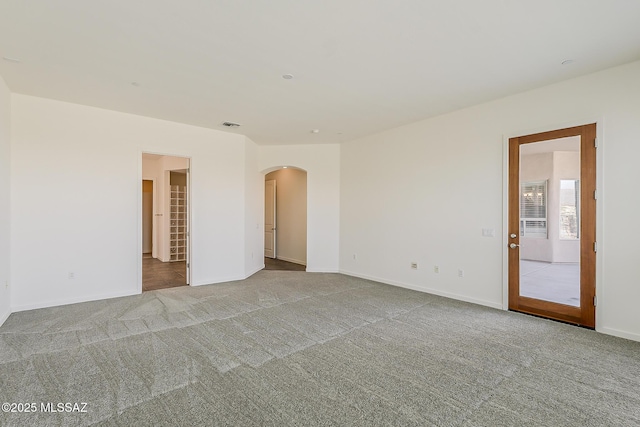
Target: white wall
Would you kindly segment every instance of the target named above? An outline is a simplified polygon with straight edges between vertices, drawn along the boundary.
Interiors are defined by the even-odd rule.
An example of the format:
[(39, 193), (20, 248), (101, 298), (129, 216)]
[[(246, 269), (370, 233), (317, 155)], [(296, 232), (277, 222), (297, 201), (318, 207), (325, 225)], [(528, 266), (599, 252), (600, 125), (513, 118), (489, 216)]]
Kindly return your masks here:
[(11, 228), (10, 215), (10, 184), (11, 178), (10, 143), (11, 99), (11, 95), (3, 79), (0, 76), (0, 326), (4, 322), (11, 312), (10, 307), (10, 258), (11, 254), (10, 249), (10, 232)]
[(259, 172), (258, 147), (255, 143), (248, 138), (245, 138), (245, 162), (246, 160), (244, 181), (245, 189), (245, 249), (244, 253), (245, 275), (247, 277), (264, 268), (264, 180), (263, 175)]
[[(270, 146), (259, 146), (259, 171), (267, 173), (281, 166), (292, 166), (305, 170), (307, 174), (307, 272), (337, 272), (339, 267), (340, 199), (340, 146), (336, 144), (328, 145)], [(260, 203), (264, 206), (264, 179), (263, 177)]]
[(276, 180), (276, 258), (306, 266), (307, 234), (307, 175), (305, 171), (290, 167), (286, 169), (280, 169), (269, 173), (265, 176), (265, 180)]
[[(597, 330), (640, 341), (640, 312), (637, 308), (640, 249), (632, 236), (640, 204), (640, 198), (629, 198), (640, 179), (640, 170), (636, 165), (640, 150), (640, 61), (629, 64), (415, 123), (344, 144), (341, 151), (341, 202), (340, 267), (343, 272), (496, 307), (504, 307), (503, 266), (506, 260), (506, 237), (503, 232), (504, 216), (504, 140), (508, 137), (599, 121), (599, 198), (598, 203)], [(496, 238), (482, 237), (481, 228), (495, 228)], [(412, 261), (419, 262), (419, 270), (409, 268)], [(440, 274), (434, 273), (433, 265), (440, 265)], [(458, 277), (458, 268), (464, 269), (465, 277)]]
[[(245, 137), (234, 134), (24, 95), (12, 94), (12, 158), (11, 203), (12, 225), (11, 254), (12, 307), (13, 311), (139, 293), (141, 288), (141, 206), (142, 152), (191, 157), (192, 233), (192, 285), (198, 285), (245, 278)], [(68, 278), (71, 271), (76, 278)]]

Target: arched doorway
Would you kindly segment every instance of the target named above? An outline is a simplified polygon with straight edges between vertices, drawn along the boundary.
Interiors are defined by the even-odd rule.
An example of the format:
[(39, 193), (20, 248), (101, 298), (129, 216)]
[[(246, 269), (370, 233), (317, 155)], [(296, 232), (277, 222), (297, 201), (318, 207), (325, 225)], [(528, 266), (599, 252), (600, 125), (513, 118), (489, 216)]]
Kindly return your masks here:
[(265, 268), (269, 270), (292, 270), (305, 271), (307, 262), (307, 172), (300, 168), (284, 166), (265, 174)]

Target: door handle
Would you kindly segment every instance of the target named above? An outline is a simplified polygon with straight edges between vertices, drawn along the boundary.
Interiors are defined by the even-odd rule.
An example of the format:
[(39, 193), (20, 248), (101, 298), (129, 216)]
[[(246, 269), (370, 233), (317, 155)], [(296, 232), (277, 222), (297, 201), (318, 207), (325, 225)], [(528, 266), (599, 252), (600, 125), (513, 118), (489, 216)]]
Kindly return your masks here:
[(512, 249), (514, 249), (520, 246), (519, 244), (512, 243), (508, 245), (510, 246), (509, 247)]

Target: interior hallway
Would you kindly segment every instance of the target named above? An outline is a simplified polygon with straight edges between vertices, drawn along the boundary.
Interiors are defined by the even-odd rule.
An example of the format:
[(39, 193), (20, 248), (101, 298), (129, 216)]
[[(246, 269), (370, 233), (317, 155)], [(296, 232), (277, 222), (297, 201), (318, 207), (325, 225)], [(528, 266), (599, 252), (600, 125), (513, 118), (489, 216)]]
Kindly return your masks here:
[(143, 277), (142, 290), (146, 291), (169, 288), (182, 286), (186, 286), (186, 261), (166, 262), (162, 262), (157, 259), (152, 258), (150, 254), (143, 254)]
[(265, 270), (269, 270), (292, 271), (306, 271), (306, 266), (294, 263), (272, 258), (265, 257)]

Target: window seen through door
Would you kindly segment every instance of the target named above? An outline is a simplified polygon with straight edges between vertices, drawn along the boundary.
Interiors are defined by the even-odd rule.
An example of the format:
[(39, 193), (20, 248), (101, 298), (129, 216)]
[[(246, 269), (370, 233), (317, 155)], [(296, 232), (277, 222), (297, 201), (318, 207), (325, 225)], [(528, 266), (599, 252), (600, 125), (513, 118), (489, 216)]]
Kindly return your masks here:
[(520, 210), (520, 235), (523, 237), (536, 238), (547, 238), (547, 180), (535, 182), (523, 182), (521, 185)]

